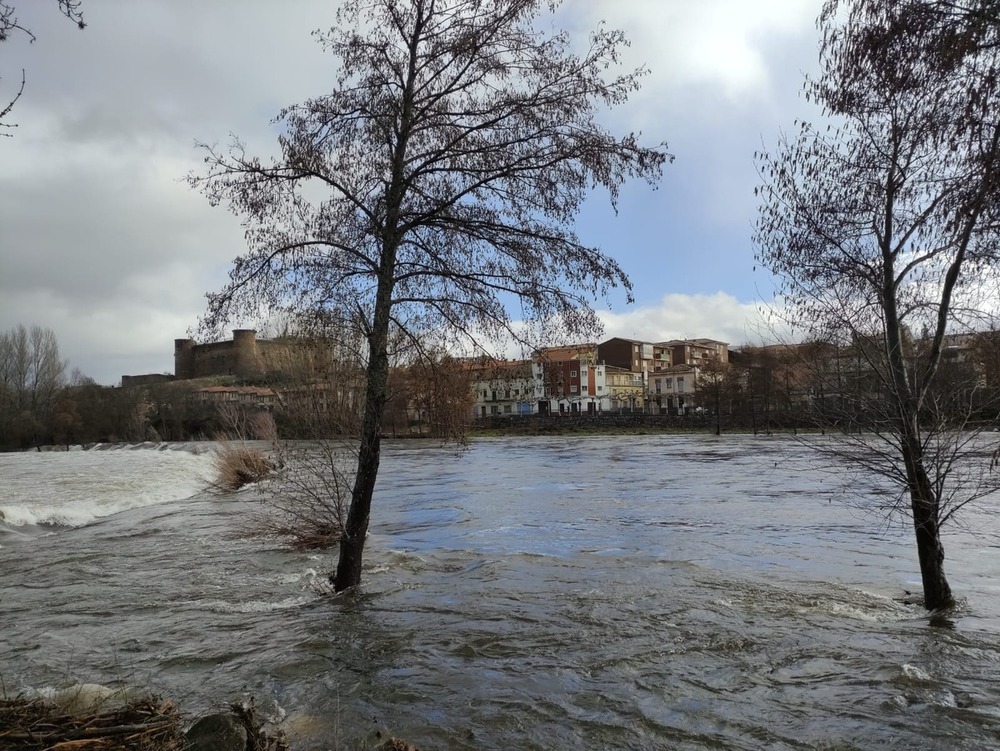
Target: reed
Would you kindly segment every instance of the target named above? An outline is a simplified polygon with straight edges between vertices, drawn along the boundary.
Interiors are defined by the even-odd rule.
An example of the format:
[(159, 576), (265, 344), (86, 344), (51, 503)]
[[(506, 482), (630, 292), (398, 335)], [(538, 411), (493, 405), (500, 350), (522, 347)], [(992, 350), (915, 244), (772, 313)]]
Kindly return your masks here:
[(256, 483), (269, 477), (275, 470), (274, 464), (261, 450), (247, 446), (239, 442), (232, 442), (221, 438), (213, 459), (213, 467), (215, 471), (215, 478), (211, 485), (218, 490), (228, 492), (235, 491), (249, 484)]

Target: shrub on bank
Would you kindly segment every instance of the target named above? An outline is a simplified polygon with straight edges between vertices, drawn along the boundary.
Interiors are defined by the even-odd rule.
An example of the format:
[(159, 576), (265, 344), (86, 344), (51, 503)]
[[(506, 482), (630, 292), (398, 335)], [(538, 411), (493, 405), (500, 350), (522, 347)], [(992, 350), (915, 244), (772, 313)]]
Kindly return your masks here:
[(283, 469), (259, 487), (263, 504), (260, 510), (249, 518), (245, 533), (252, 536), (278, 540), (297, 550), (325, 549), (338, 544), (341, 538), (351, 487), (347, 472), (355, 455), (338, 440), (322, 440), (305, 443), (276, 441), (273, 450), (278, 466)]
[(237, 490), (249, 484), (264, 480), (274, 472), (276, 466), (261, 450), (241, 444), (232, 444), (222, 440), (213, 458), (213, 464), (216, 474), (213, 485), (216, 489), (229, 492)]

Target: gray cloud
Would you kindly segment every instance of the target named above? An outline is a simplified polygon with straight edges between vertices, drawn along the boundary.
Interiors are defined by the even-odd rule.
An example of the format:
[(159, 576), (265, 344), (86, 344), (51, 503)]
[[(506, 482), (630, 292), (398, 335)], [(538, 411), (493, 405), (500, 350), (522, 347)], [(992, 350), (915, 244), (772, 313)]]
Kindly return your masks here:
[[(21, 20), (39, 36), (32, 46), (17, 37), (0, 46), (0, 100), (16, 91), (21, 66), (27, 70), (27, 90), (11, 116), (19, 125), (14, 138), (0, 138), (0, 328), (36, 323), (52, 327), (71, 362), (102, 382), (115, 383), (122, 373), (163, 371), (172, 368), (172, 338), (183, 335), (204, 309), (204, 293), (221, 285), (230, 260), (244, 248), (239, 220), (187, 188), (182, 178), (201, 164), (194, 141), (225, 142), (236, 132), (258, 154), (274, 149), (273, 118), (281, 107), (323, 92), (331, 83), (337, 65), (310, 36), (311, 30), (332, 26), (335, 2), (304, 0), (279, 4), (257, 0), (84, 0), (87, 29), (81, 32), (54, 11), (54, 2), (19, 0)], [(581, 217), (580, 233), (619, 259), (635, 281), (638, 310), (613, 314), (633, 317), (625, 327), (661, 320), (665, 294), (691, 323), (677, 334), (720, 336), (712, 331), (738, 332), (744, 323), (730, 321), (768, 280), (753, 277), (749, 230), (754, 213), (752, 152), (794, 119), (802, 71), (814, 64), (816, 43), (813, 22), (820, 1), (666, 0), (569, 0), (558, 20), (581, 32), (603, 18), (626, 31), (633, 42), (622, 59), (625, 65), (647, 64), (652, 72), (629, 105), (606, 117), (615, 128), (642, 129), (652, 141), (667, 140), (678, 158), (656, 193), (643, 186), (627, 186), (617, 218), (597, 196)], [(739, 304), (721, 305), (711, 296), (721, 289)]]

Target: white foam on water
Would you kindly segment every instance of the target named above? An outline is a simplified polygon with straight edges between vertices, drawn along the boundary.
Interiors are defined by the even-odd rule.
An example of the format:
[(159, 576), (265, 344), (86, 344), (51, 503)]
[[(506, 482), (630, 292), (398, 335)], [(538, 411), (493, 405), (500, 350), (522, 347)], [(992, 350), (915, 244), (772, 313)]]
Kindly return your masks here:
[(932, 703), (942, 707), (955, 708), (959, 706), (956, 698), (952, 692), (947, 690), (944, 690), (938, 694), (936, 698)]
[(220, 613), (233, 613), (248, 614), (263, 613), (297, 608), (315, 600), (318, 596), (299, 595), (288, 597), (280, 601), (272, 602), (261, 600), (252, 600), (236, 602), (230, 602), (219, 600), (204, 601), (199, 603), (193, 603), (201, 608)]
[(118, 706), (138, 697), (141, 693), (138, 689), (130, 687), (113, 688), (102, 684), (88, 683), (79, 683), (63, 688), (46, 686), (36, 690), (29, 690), (27, 693), (45, 701), (55, 704), (71, 714), (82, 714), (102, 711), (112, 706)]
[(165, 444), (162, 450), (139, 450), (160, 447), (156, 444), (134, 446), (131, 450), (96, 450), (73, 452), (32, 452), (0, 455), (0, 473), (6, 486), (0, 501), (0, 530), (37, 525), (80, 527), (97, 520), (126, 510), (187, 499), (204, 490), (212, 471), (211, 446), (202, 445), (190, 450), (186, 444)]
[(926, 672), (920, 668), (907, 663), (901, 666), (902, 677), (904, 681), (912, 683), (928, 683), (932, 682), (931, 676)]

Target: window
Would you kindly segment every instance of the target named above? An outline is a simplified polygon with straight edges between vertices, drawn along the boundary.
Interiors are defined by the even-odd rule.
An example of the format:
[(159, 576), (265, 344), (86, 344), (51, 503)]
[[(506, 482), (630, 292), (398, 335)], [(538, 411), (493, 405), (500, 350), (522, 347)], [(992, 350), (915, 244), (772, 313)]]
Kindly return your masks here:
[(570, 388), (571, 393), (576, 393), (577, 391), (577, 387), (574, 383)]
[(665, 387), (667, 391), (672, 390), (673, 386), (673, 379), (666, 379), (665, 383)]
[(574, 378), (577, 377), (578, 373), (576, 370), (574, 370), (570, 372), (570, 377)]
[(588, 391), (588, 386), (586, 385), (582, 385), (581, 388), (581, 393), (587, 393)]
[(511, 405), (505, 405), (504, 408), (504, 412), (505, 414), (509, 414), (513, 411)]
[(677, 377), (677, 392), (685, 392), (685, 382), (683, 377)]
[(499, 412), (499, 408), (496, 404), (491, 407), (491, 414), (495, 415), (500, 413)]
[(604, 388), (604, 387), (599, 385), (598, 387), (597, 385), (597, 390), (598, 392), (602, 392)]
[(656, 378), (655, 383), (655, 393), (660, 395), (661, 391), (661, 380)]

